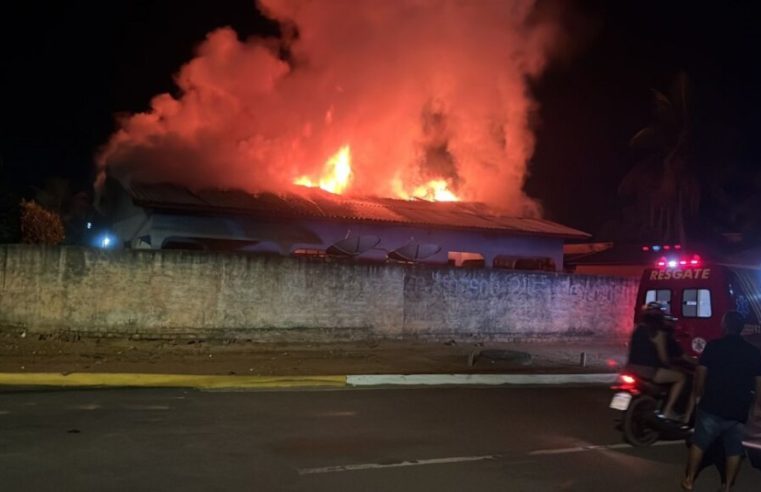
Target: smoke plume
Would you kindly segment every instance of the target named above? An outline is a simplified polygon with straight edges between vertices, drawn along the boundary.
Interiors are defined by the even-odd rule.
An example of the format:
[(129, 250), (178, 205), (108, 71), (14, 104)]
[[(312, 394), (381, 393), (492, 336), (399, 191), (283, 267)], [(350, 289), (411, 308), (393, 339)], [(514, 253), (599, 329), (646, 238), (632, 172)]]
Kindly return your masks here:
[(351, 147), (352, 175), (347, 194), (393, 196), (433, 179), (444, 179), (459, 198), (485, 202), (510, 213), (533, 213), (539, 208), (521, 191), (534, 144), (529, 118), (535, 108), (527, 83), (542, 72), (557, 34), (555, 21), (538, 13), (534, 0), (458, 0), (261, 0), (257, 8), (282, 24), (280, 39), (251, 38), (241, 41), (235, 31), (225, 26), (210, 33), (197, 49), (197, 56), (182, 67), (176, 77), (179, 95), (160, 94), (152, 99), (149, 111), (121, 118), (118, 129), (98, 155), (99, 181), (107, 171), (123, 180), (168, 181), (192, 187), (244, 188), (250, 191), (292, 191), (297, 176), (319, 176), (327, 160), (346, 144)]

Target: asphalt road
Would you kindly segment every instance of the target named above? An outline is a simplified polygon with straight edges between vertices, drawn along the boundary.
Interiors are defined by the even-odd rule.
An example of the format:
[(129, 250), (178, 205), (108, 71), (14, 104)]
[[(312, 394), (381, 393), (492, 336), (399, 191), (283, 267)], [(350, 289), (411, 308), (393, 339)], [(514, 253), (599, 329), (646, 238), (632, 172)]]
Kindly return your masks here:
[[(612, 413), (607, 408), (610, 392), (597, 388), (495, 388), (217, 392), (167, 390), (0, 391), (0, 491), (104, 491), (121, 490), (246, 491), (291, 490), (320, 491), (466, 491), (489, 490), (526, 491), (676, 491), (685, 456), (683, 444), (675, 443), (639, 450), (623, 447), (612, 425)], [(737, 492), (761, 491), (761, 473), (747, 466), (741, 473)], [(719, 482), (714, 470), (706, 471), (696, 490), (715, 491)]]

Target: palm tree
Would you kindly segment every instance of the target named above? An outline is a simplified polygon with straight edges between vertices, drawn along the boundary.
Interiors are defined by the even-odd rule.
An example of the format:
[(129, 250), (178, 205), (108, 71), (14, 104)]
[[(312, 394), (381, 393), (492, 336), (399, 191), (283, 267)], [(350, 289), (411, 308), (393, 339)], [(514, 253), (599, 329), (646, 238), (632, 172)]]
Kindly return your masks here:
[(630, 139), (630, 147), (643, 151), (644, 159), (634, 166), (624, 178), (618, 192), (625, 197), (635, 196), (641, 229), (641, 236), (654, 235), (661, 241), (676, 241), (687, 244), (686, 224), (697, 215), (701, 196), (700, 182), (690, 165), (691, 139), (691, 126), (688, 95), (688, 79), (682, 72), (677, 77), (669, 95), (653, 89), (655, 108), (653, 121)]

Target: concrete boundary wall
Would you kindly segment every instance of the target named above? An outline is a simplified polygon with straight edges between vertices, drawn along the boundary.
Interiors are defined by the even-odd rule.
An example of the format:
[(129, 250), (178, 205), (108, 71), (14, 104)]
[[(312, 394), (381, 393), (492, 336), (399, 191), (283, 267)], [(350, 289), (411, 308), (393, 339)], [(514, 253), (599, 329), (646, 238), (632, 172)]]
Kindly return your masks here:
[(432, 268), (377, 264), (327, 263), (289, 258), (235, 254), (170, 251), (107, 251), (68, 247), (53, 248), (3, 244), (0, 248), (0, 330), (39, 333), (74, 332), (91, 336), (200, 337), (261, 340), (322, 341), (391, 338), (471, 339), (510, 341), (580, 339), (604, 342), (625, 338), (630, 328), (637, 282), (626, 279), (546, 273), (513, 272), (487, 269)]

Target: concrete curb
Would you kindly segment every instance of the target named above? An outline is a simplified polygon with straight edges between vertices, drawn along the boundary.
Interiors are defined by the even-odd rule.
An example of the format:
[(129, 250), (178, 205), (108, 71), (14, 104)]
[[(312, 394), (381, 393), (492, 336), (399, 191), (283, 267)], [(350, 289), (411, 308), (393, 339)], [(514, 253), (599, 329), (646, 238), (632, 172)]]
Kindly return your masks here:
[(0, 373), (0, 386), (35, 386), (98, 387), (182, 387), (205, 389), (240, 388), (284, 388), (307, 387), (344, 387), (346, 383), (346, 376), (285, 376), (279, 377), (255, 376), (215, 375), (148, 374), (134, 373), (72, 373), (68, 374), (52, 373)]
[(458, 374), (370, 375), (306, 376), (272, 376), (202, 375), (119, 373), (0, 373), (0, 386), (87, 387), (177, 387), (205, 389), (310, 388), (370, 387), (375, 386), (405, 386), (524, 385), (603, 384), (612, 384), (617, 376), (611, 373), (599, 374)]
[(347, 375), (347, 384), (352, 386), (405, 385), (551, 385), (574, 384), (611, 384), (616, 380), (617, 374), (604, 373), (606, 374), (431, 374), (409, 375)]

